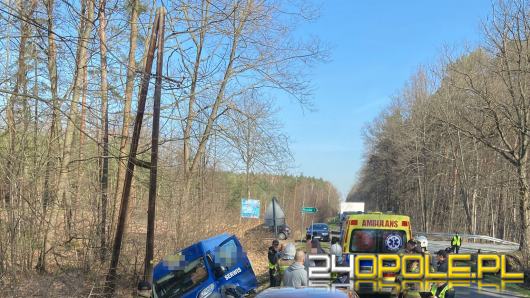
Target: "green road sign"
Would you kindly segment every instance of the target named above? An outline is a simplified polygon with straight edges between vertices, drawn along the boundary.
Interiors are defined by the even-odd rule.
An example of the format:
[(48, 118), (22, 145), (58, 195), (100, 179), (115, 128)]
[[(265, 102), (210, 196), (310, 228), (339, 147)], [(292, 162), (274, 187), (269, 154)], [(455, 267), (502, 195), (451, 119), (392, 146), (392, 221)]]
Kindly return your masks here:
[(319, 210), (315, 207), (303, 207), (302, 209), (301, 207), (301, 212), (306, 213), (315, 213)]

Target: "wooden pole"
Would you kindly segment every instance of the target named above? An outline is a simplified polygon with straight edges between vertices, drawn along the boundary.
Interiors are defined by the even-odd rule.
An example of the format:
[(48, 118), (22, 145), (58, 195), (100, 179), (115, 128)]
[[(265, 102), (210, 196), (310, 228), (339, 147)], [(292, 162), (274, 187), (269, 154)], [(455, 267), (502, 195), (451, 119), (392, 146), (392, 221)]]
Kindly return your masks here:
[(150, 175), (150, 187), (149, 192), (148, 215), (147, 232), (146, 243), (146, 251), (144, 263), (144, 280), (151, 283), (152, 281), (154, 246), (154, 237), (155, 223), (156, 207), (157, 185), (157, 172), (158, 152), (160, 117), (160, 105), (162, 76), (163, 60), (164, 38), (164, 28), (165, 12), (164, 8), (159, 8), (158, 13), (159, 17), (157, 38), (158, 40), (156, 75), (156, 82), (154, 96), (152, 135), (151, 160)]
[(123, 236), (125, 229), (127, 215), (133, 175), (134, 171), (136, 155), (138, 147), (141, 129), (145, 108), (146, 100), (153, 61), (156, 42), (156, 37), (158, 29), (158, 21), (160, 16), (157, 14), (154, 23), (156, 27), (153, 30), (150, 39), (148, 52), (145, 67), (143, 74), (137, 111), (130, 149), (127, 164), (127, 169), (124, 182), (119, 215), (113, 247), (111, 260), (108, 273), (106, 277), (105, 292), (104, 296), (109, 298), (113, 296), (115, 285), (116, 273), (120, 255)]

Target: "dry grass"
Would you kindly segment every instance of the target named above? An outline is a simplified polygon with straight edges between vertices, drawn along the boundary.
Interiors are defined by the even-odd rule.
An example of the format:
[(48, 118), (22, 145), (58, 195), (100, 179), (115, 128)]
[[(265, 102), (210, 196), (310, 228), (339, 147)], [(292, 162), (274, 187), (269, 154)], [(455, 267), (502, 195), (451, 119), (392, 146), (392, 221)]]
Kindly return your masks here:
[[(78, 265), (74, 267), (66, 266), (49, 266), (50, 273), (39, 274), (34, 272), (26, 272), (14, 275), (5, 275), (0, 280), (0, 284), (4, 290), (4, 295), (8, 297), (88, 297), (90, 293), (97, 294), (101, 293), (101, 286), (106, 267), (101, 264), (98, 268), (93, 267), (88, 270), (81, 270)], [(256, 274), (260, 280), (265, 281), (263, 276), (267, 276), (267, 251), (272, 241), (271, 234), (262, 228), (259, 221), (252, 220), (232, 225), (221, 225), (203, 237), (206, 238), (223, 232), (236, 235), (240, 240), (251, 261)], [(139, 276), (143, 268), (143, 253), (145, 238), (145, 231), (139, 224), (136, 231), (136, 225), (132, 224), (129, 229), (135, 231), (129, 233), (124, 246), (121, 265), (120, 275), (117, 286), (116, 297), (129, 297), (133, 296)], [(157, 249), (157, 259), (163, 257), (163, 252), (171, 253), (175, 249), (170, 249), (168, 244), (163, 247)], [(157, 233), (157, 243), (163, 242), (164, 236)]]

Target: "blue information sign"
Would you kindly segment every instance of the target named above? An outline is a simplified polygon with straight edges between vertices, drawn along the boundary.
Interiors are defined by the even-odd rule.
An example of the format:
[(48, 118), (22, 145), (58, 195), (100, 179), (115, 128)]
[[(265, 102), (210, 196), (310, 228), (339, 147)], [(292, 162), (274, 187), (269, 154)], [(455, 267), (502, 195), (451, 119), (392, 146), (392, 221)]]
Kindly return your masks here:
[(260, 202), (259, 200), (249, 199), (244, 199), (244, 197), (241, 201), (241, 217), (246, 218), (259, 218), (260, 216)]

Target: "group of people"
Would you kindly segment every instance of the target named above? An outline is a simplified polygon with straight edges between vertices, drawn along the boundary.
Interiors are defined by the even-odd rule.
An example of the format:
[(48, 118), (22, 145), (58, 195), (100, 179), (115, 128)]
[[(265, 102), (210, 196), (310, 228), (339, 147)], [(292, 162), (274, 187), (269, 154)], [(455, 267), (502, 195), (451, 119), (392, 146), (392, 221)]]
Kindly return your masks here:
[[(455, 298), (455, 290), (445, 281), (440, 281), (433, 284), (430, 290), (431, 294), (431, 298)], [(440, 250), (436, 252), (431, 268), (432, 272), (448, 273), (448, 252), (445, 250)], [(409, 240), (406, 244), (404, 250), (401, 251), (402, 254), (422, 254), (424, 255), (429, 254), (427, 247), (422, 245), (421, 239)], [(421, 297), (416, 288), (412, 287), (404, 290), (399, 296), (405, 298)], [(419, 261), (414, 261), (407, 265), (407, 272), (416, 273), (420, 271), (419, 265)]]
[[(319, 240), (308, 236), (306, 240), (306, 246), (305, 250), (296, 248), (293, 242), (286, 245), (280, 245), (279, 240), (274, 240), (268, 250), (270, 287), (277, 287), (281, 286), (288, 287), (300, 287), (308, 285), (308, 267), (318, 266), (321, 264), (315, 264), (314, 260), (309, 260), (308, 254), (323, 254), (328, 253), (322, 248)], [(336, 255), (339, 262), (342, 257), (342, 249), (336, 240), (333, 240), (331, 248), (329, 252)]]
[[(308, 285), (308, 267), (320, 266), (307, 258), (308, 254), (319, 254), (328, 253), (321, 248), (320, 241), (309, 236), (306, 240), (306, 249), (296, 249), (294, 243), (289, 243), (285, 246), (280, 244), (278, 240), (273, 240), (272, 245), (269, 249), (268, 253), (270, 284), (271, 287), (300, 287)], [(447, 273), (448, 269), (448, 252), (458, 253), (463, 240), (457, 232), (451, 240), (451, 249), (437, 251), (432, 261), (432, 270), (438, 272)], [(414, 240), (410, 240), (406, 243), (404, 248), (398, 253), (402, 254), (430, 254), (427, 247), (427, 240), (423, 235)], [(444, 281), (433, 284), (431, 288), (431, 297), (442, 298), (453, 298), (455, 295), (454, 289)], [(339, 243), (334, 238), (330, 249), (330, 253), (337, 256), (336, 260), (340, 265), (342, 256), (342, 249)], [(407, 267), (407, 272), (419, 272), (419, 261), (413, 261)], [(406, 293), (403, 297), (415, 297)]]

